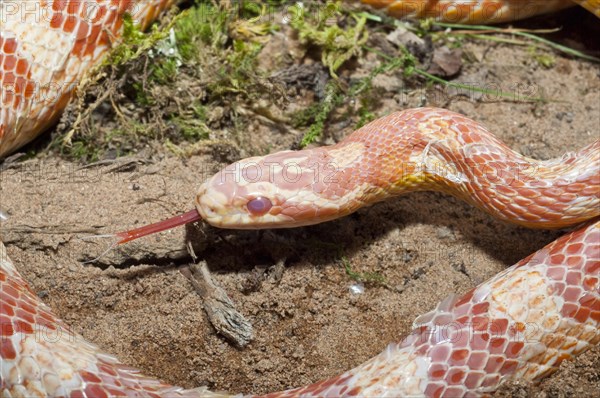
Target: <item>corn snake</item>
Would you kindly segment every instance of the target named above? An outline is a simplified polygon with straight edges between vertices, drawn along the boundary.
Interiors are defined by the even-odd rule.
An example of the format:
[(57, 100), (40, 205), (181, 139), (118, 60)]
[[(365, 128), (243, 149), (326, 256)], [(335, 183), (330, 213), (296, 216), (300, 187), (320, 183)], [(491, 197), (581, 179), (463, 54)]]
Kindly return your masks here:
[[(584, 306), (581, 314), (578, 315), (580, 309), (574, 310), (572, 306), (562, 314), (565, 318), (557, 321), (558, 324), (569, 323), (571, 318), (575, 319), (579, 318), (589, 321), (588, 327), (580, 334), (588, 336), (582, 340), (586, 340), (593, 344), (597, 343), (597, 329), (598, 297), (594, 295), (594, 286), (597, 286), (597, 271), (598, 247), (597, 243), (598, 231), (598, 224), (590, 225), (586, 230), (574, 234), (571, 238), (564, 238), (540, 252), (546, 255), (549, 251), (559, 256), (563, 252), (568, 250), (570, 253), (570, 247), (578, 247), (583, 246), (584, 252), (589, 253), (590, 263), (579, 264), (575, 264), (575, 269), (565, 268), (565, 264), (543, 263), (539, 264), (535, 261), (531, 261), (531, 264), (523, 265), (514, 269), (514, 273), (511, 271), (500, 277), (501, 281), (516, 291), (526, 283), (529, 290), (542, 289), (548, 284), (552, 285), (557, 283), (564, 282), (562, 278), (566, 278), (571, 271), (575, 274), (579, 273), (579, 277), (573, 276), (577, 281), (586, 280), (587, 290), (579, 291), (579, 296), (574, 299), (571, 295), (569, 300), (564, 300), (570, 304), (577, 303), (583, 299)], [(410, 356), (406, 349), (417, 342), (423, 343), (418, 348), (427, 352), (425, 356), (429, 355), (429, 349), (434, 345), (436, 349), (436, 355), (449, 355), (451, 349), (442, 342), (436, 341), (428, 346), (430, 348), (424, 349), (423, 345), (427, 346), (428, 340), (424, 337), (420, 339), (414, 337), (419, 335), (417, 332), (412, 339), (409, 339), (399, 346), (392, 346), (379, 357), (372, 360), (364, 366), (361, 374), (365, 375), (364, 379), (348, 373), (337, 378), (317, 384), (295, 392), (298, 394), (302, 392), (307, 393), (313, 392), (323, 396), (326, 392), (332, 396), (343, 394), (360, 393), (364, 394), (381, 395), (381, 391), (376, 388), (384, 388), (385, 382), (378, 383), (379, 385), (371, 383), (372, 379), (379, 378), (377, 368), (389, 366), (390, 368), (394, 363), (393, 358), (397, 359), (402, 365), (406, 367), (402, 374), (406, 376), (407, 372), (412, 371), (417, 372), (413, 378), (406, 378), (403, 384), (399, 382), (395, 382), (397, 390), (388, 390), (389, 396), (396, 396), (401, 393), (408, 394), (419, 390), (410, 390), (416, 386), (421, 382), (415, 382), (418, 378), (415, 376), (422, 376), (422, 369), (419, 368), (419, 362), (407, 360), (406, 356)], [(137, 388), (148, 391), (157, 390), (167, 397), (170, 394), (175, 396), (182, 395), (209, 395), (209, 393), (203, 390), (190, 391), (172, 390), (168, 387), (158, 384), (150, 379), (136, 376), (128, 369), (114, 363), (115, 359), (101, 354), (97, 354), (96, 348), (82, 341), (79, 337), (75, 337), (76, 344), (74, 346), (78, 348), (87, 348), (86, 354), (88, 359), (98, 355), (97, 359), (101, 365), (99, 374), (102, 376), (102, 380), (117, 375), (119, 379), (133, 390)], [(482, 304), (486, 302), (487, 297), (477, 288), (463, 299), (451, 300), (440, 305), (437, 311), (432, 312), (437, 315), (423, 316), (419, 321), (422, 326), (436, 324), (433, 320), (428, 318), (447, 318), (455, 315), (457, 310), (463, 317), (465, 304), (469, 304), (468, 306)], [(450, 375), (447, 370), (442, 369), (438, 366), (433, 366), (429, 363), (429, 370), (439, 376), (440, 372), (445, 372), (444, 375), (451, 381), (455, 381), (466, 386), (473, 386), (479, 383), (487, 383), (495, 384), (500, 378), (499, 374), (509, 373), (516, 370), (514, 361), (490, 366), (497, 366), (497, 374), (493, 375), (489, 380), (479, 374), (480, 372), (463, 373), (453, 372)], [(418, 154), (416, 161), (414, 158), (406, 164), (420, 164), (425, 165), (422, 169), (423, 172), (434, 170), (445, 170), (437, 167), (439, 163), (435, 155), (446, 152), (446, 144), (443, 139), (434, 139), (426, 142), (420, 146), (415, 146)], [(463, 119), (458, 115), (443, 112), (436, 110), (417, 110), (402, 114), (409, 120), (428, 120), (427, 113), (437, 114), (437, 117), (429, 120), (443, 120), (445, 116), (450, 119), (459, 118), (458, 122), (453, 122), (449, 124), (459, 126), (465, 124), (475, 124), (467, 119)], [(75, 378), (86, 382), (85, 386), (85, 394), (93, 396), (103, 396), (103, 383), (99, 382), (99, 377), (91, 372), (80, 371)], [(587, 159), (593, 170), (598, 161), (593, 155), (598, 153), (597, 143), (593, 143), (588, 149), (582, 151), (579, 156), (574, 155), (569, 158), (577, 164), (577, 160)], [(22, 285), (26, 282), (18, 280), (15, 276), (16, 269), (7, 261), (3, 263), (3, 269), (9, 277), (8, 282), (17, 282), (18, 291), (24, 291), (28, 290)], [(584, 185), (588, 188), (587, 195), (592, 198), (592, 202), (596, 196), (596, 202), (593, 202), (590, 208), (594, 208), (593, 204), (597, 203), (598, 181), (594, 180), (593, 177), (589, 180), (585, 181)], [(50, 327), (55, 321), (50, 313), (42, 307), (38, 307), (41, 308), (39, 321), (35, 320), (38, 324), (44, 327)], [(507, 341), (498, 343), (499, 350), (518, 353), (525, 348), (513, 340), (512, 345), (508, 346), (508, 338)], [(35, 389), (36, 388), (47, 388), (46, 395), (50, 391), (54, 391), (58, 395), (62, 395), (53, 390), (48, 389), (57, 381), (52, 379), (52, 375), (48, 373), (48, 380), (44, 379), (44, 383), (32, 383), (27, 386)], [(587, 218), (594, 217), (598, 215), (597, 213), (582, 215), (576, 211), (570, 222), (567, 218), (563, 225), (566, 225), (579, 222)], [(423, 391), (430, 395), (435, 395), (440, 393), (440, 388), (443, 388), (443, 381), (426, 386)], [(507, 327), (503, 327), (504, 321), (498, 320), (499, 327), (494, 326), (496, 335), (494, 337), (501, 341), (503, 333), (509, 333), (512, 331)], [(470, 180), (468, 176), (460, 175), (454, 167), (449, 172), (453, 177), (450, 181)], [(585, 344), (577, 342), (574, 347), (569, 347), (564, 355), (580, 351)], [(9, 307), (12, 302), (10, 297), (16, 293), (8, 286), (4, 291), (9, 295), (4, 297)], [(546, 362), (546, 368), (543, 366), (538, 366), (537, 372), (542, 374), (552, 368), (551, 362)], [(35, 296), (26, 294), (31, 302), (41, 306)], [(27, 370), (31, 369), (31, 364), (24, 360), (21, 369)], [(350, 160), (342, 158), (336, 158), (337, 163), (344, 164), (348, 164)], [(529, 175), (526, 168), (516, 165), (513, 170), (520, 170), (524, 171), (524, 175)], [(21, 334), (27, 334), (28, 330), (25, 325), (19, 325)], [(477, 310), (470, 314), (473, 316), (481, 316), (485, 311), (481, 310)], [(412, 175), (415, 170), (404, 170), (402, 173), (406, 175)], [(437, 347), (446, 347), (439, 350), (443, 351), (449, 351), (445, 354), (437, 354)], [(397, 123), (391, 123), (389, 118), (379, 122), (381, 123), (395, 125)], [(458, 395), (459, 390), (448, 389), (444, 393), (449, 394), (455, 391)], [(362, 382), (372, 390), (364, 389), (359, 389)], [(406, 116), (411, 112), (418, 114), (418, 118)], [(486, 153), (474, 151), (473, 155), (483, 156)], [(117, 395), (123, 394), (123, 389), (118, 394), (118, 389), (110, 392)], [(372, 371), (376, 373), (372, 378), (369, 378), (368, 371)], [(402, 115), (392, 115), (391, 118), (402, 119)], [(523, 278), (522, 273), (530, 274), (533, 276), (527, 278)], [(459, 339), (453, 339), (452, 343), (456, 343), (463, 344)], [(74, 396), (78, 395), (78, 391), (76, 387), (72, 392)], [(577, 211), (577, 207), (568, 206), (566, 210), (572, 209)], [(513, 327), (518, 324), (514, 322), (515, 316), (510, 323)], [(589, 330), (594, 321), (596, 322), (596, 327)], [(18, 384), (15, 388), (15, 393), (20, 392)], [(538, 254), (531, 258), (539, 261)], [(542, 203), (537, 206), (548, 206), (548, 203)], [(27, 313), (28, 306), (24, 304), (23, 308)], [(453, 384), (453, 388), (465, 388)], [(525, 220), (521, 222), (526, 225), (530, 220)], [(394, 376), (392, 371), (390, 378), (394, 381)], [(586, 309), (590, 311), (585, 319)], [(560, 220), (561, 217), (557, 216), (553, 220)], [(466, 356), (460, 360), (467, 362)], [(531, 370), (531, 374), (536, 374), (536, 370)], [(10, 358), (10, 354), (2, 357), (5, 358)], [(219, 197), (219, 195), (209, 195), (212, 197)], [(521, 369), (520, 371), (525, 374), (526, 370)], [(498, 283), (498, 280), (496, 280), (489, 283)], [(210, 215), (204, 214), (208, 220)], [(3, 381), (11, 379), (3, 377)], [(350, 380), (354, 383), (350, 388)], [(8, 346), (4, 346), (4, 349), (9, 350)], [(569, 285), (562, 288), (574, 287)], [(410, 366), (416, 367), (411, 371)], [(59, 323), (60, 327), (67, 327)], [(464, 354), (457, 353), (457, 357)], [(198, 199), (201, 203), (202, 196)], [(396, 371), (401, 368), (396, 366)], [(354, 152), (359, 151), (355, 147)], [(235, 225), (240, 228), (243, 225)], [(535, 355), (541, 355), (540, 351)], [(23, 313), (22, 316), (26, 317), (27, 315)], [(593, 334), (594, 330), (596, 330), (596, 335)], [(552, 226), (559, 226), (559, 224), (555, 224)], [(437, 362), (432, 365), (439, 365)], [(293, 392), (287, 395), (292, 396)], [(201, 205), (199, 209), (204, 209)], [(25, 370), (23, 374), (28, 374)], [(486, 287), (490, 284), (484, 284)], [(572, 296), (576, 293), (570, 293)], [(51, 322), (47, 323), (49, 318)], [(68, 353), (68, 347), (65, 347)], [(343, 152), (350, 153), (353, 151)], [(512, 333), (516, 333), (513, 329)], [(70, 347), (72, 351), (74, 347)]]

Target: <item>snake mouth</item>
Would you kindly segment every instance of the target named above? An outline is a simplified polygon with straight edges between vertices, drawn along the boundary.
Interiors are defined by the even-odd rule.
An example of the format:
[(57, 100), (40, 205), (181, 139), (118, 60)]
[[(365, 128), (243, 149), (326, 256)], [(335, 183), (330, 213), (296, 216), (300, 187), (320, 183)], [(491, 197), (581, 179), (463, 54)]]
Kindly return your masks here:
[(201, 216), (196, 209), (187, 212), (158, 222), (130, 230), (116, 233), (115, 236), (119, 238), (117, 242), (118, 245), (126, 243), (148, 235), (160, 232), (182, 225), (202, 220)]

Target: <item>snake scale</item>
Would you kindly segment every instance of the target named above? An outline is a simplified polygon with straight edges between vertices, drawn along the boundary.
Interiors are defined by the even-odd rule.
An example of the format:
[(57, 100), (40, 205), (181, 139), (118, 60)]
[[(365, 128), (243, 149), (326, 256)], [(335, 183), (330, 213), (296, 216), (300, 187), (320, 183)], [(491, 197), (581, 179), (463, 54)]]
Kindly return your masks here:
[[(370, 123), (336, 145), (294, 152), (290, 151), (242, 160), (222, 170), (202, 185), (196, 199), (197, 214), (212, 225), (228, 228), (263, 228), (308, 225), (344, 216), (364, 206), (412, 190), (436, 190), (448, 192), (504, 220), (531, 227), (556, 228), (584, 224), (463, 295), (442, 301), (436, 309), (415, 319), (413, 332), (398, 344), (391, 344), (384, 352), (344, 374), (297, 389), (266, 395), (270, 397), (407, 396), (477, 396), (494, 390), (502, 380), (514, 378), (536, 380), (552, 372), (562, 360), (573, 357), (600, 341), (600, 173), (600, 140), (592, 143), (577, 153), (542, 162), (520, 156), (490, 134), (485, 127), (461, 115), (441, 109), (421, 108), (398, 112)], [(54, 121), (69, 100), (76, 85), (88, 68), (100, 60), (120, 34), (124, 12), (131, 12), (145, 26), (175, 1), (44, 0), (35, 2), (7, 1), (0, 3), (0, 80), (3, 90), (0, 117), (0, 155), (5, 155), (26, 143)], [(140, 396), (151, 397), (212, 397), (229, 396), (201, 388), (186, 390), (163, 383), (119, 362), (75, 333), (38, 298), (7, 256), (5, 247), (0, 243), (0, 385), (4, 397), (58, 396), (79, 397)], [(569, 1), (536, 2), (535, 12), (516, 1), (444, 2), (368, 0), (372, 6), (385, 9), (394, 16), (431, 16), (434, 10), (449, 20), (468, 22), (507, 20), (569, 6)], [(597, 15), (600, 9), (598, 1), (578, 1)], [(336, 166), (333, 178), (327, 172), (330, 165)], [(44, 9), (46, 18), (37, 18)]]

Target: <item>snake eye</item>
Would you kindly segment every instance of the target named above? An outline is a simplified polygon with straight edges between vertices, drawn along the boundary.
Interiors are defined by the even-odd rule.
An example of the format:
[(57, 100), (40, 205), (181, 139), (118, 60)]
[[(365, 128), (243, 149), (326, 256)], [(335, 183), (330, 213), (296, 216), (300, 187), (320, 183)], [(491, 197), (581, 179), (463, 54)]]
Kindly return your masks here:
[(247, 208), (250, 213), (257, 216), (263, 215), (267, 213), (272, 207), (272, 202), (268, 198), (259, 196), (247, 202)]

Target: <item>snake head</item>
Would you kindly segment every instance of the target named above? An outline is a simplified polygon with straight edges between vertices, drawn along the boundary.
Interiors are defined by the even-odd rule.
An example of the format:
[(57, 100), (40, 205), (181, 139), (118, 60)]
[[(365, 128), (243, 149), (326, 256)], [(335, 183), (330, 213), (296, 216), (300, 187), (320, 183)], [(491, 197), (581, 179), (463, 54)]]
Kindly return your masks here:
[(298, 151), (285, 151), (261, 157), (248, 158), (234, 163), (226, 167), (207, 180), (200, 188), (196, 196), (195, 205), (202, 218), (213, 226), (225, 228), (246, 229), (279, 228), (294, 227), (319, 223), (339, 216), (339, 203), (328, 196), (334, 181), (331, 177), (328, 182), (326, 177), (331, 176), (327, 162), (328, 153), (321, 149)]

